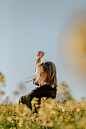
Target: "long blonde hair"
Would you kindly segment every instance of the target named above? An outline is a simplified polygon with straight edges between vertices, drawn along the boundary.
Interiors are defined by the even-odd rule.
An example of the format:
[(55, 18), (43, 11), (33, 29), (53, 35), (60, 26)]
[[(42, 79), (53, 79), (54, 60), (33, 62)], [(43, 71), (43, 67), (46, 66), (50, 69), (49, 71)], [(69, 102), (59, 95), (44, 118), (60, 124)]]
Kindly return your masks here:
[(41, 62), (37, 64), (36, 68), (37, 70), (35, 74), (35, 80), (34, 84), (37, 83), (40, 85), (38, 86), (49, 85), (54, 88), (58, 87), (57, 86), (56, 70), (55, 64), (53, 62), (49, 61), (43, 61), (45, 62)]

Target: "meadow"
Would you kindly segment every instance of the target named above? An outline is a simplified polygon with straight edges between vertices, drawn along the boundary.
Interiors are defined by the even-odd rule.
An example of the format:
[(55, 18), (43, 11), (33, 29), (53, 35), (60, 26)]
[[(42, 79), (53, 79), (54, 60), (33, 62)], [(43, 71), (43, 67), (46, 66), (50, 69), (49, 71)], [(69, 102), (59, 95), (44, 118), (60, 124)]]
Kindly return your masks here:
[[(57, 101), (54, 99), (48, 98), (50, 99), (43, 98), (41, 99), (41, 103), (42, 104), (38, 105), (38, 99), (36, 98), (34, 98), (31, 103), (32, 105), (32, 112), (25, 104), (11, 105), (3, 104), (5, 105), (0, 105), (0, 129), (86, 129), (86, 102), (81, 102), (75, 103), (73, 99), (67, 100), (65, 103), (61, 104)], [(35, 114), (35, 110), (37, 111)]]
[(75, 102), (76, 101), (72, 98), (70, 93), (68, 89), (68, 85), (66, 85), (64, 81), (57, 86), (59, 87), (57, 87), (59, 91), (63, 91), (61, 93), (61, 98), (58, 102), (56, 99), (48, 98), (48, 99), (45, 97), (41, 98), (41, 101), (39, 105), (38, 102), (38, 98), (33, 98), (32, 102), (31, 100), (32, 110), (26, 106), (27, 105), (21, 103), (16, 105), (9, 104), (0, 104), (0, 129), (86, 129), (86, 103), (83, 99), (83, 101)]

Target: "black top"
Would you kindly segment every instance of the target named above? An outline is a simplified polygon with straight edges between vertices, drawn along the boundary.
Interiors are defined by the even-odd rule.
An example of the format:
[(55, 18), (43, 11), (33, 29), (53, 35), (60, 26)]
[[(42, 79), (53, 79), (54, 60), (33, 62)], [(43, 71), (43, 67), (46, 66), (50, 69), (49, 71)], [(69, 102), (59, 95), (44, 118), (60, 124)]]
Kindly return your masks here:
[(49, 97), (54, 98), (56, 97), (56, 87), (55, 89), (51, 87), (48, 85), (42, 85), (44, 86), (39, 86), (37, 87), (29, 93), (24, 96), (23, 96), (19, 99), (19, 103), (21, 103), (25, 104), (29, 107), (31, 108), (31, 101), (34, 97), (39, 98), (39, 102), (43, 96), (44, 97), (49, 98)]
[(50, 97), (55, 98), (56, 96), (56, 89), (53, 88), (48, 85), (42, 85), (44, 86), (39, 86), (37, 87), (28, 94), (26, 96), (30, 95), (31, 99), (35, 97), (40, 98), (45, 97), (49, 98)]

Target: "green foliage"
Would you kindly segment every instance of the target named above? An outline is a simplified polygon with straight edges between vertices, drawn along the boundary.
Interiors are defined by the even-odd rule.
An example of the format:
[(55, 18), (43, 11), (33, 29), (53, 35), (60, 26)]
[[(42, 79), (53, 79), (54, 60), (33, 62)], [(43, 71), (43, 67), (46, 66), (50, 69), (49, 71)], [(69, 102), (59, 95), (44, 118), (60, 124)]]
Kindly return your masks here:
[[(43, 98), (41, 99), (41, 103), (42, 104), (38, 105), (38, 99), (36, 98), (34, 98), (31, 103), (32, 105), (32, 112), (25, 104), (11, 105), (0, 105), (0, 129), (86, 129), (86, 102), (82, 102), (74, 103), (76, 102), (72, 99), (68, 100), (64, 103), (63, 104), (59, 104), (59, 102), (54, 99), (48, 98), (50, 99)], [(35, 112), (35, 108), (37, 112), (36, 114)]]

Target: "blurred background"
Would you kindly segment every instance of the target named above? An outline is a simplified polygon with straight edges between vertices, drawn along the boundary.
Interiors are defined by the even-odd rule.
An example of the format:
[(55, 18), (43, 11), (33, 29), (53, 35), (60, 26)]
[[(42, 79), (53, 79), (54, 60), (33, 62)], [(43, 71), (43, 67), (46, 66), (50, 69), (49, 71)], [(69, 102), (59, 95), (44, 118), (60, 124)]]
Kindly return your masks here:
[[(27, 80), (24, 78), (32, 76), (35, 74), (34, 69), (36, 58), (37, 52), (41, 50), (41, 51), (45, 52), (45, 56), (41, 60), (49, 60), (54, 62), (56, 66), (57, 70), (57, 76), (58, 84), (64, 80), (68, 85), (71, 92), (72, 97), (77, 100), (81, 98), (86, 97), (86, 0), (70, 0), (72, 1), (66, 0), (42, 0), (31, 0), (33, 1), (27, 0), (1, 0), (0, 3), (0, 103), (5, 103), (11, 101), (14, 103), (18, 103), (18, 100), (21, 96), (26, 94), (36, 87), (32, 82), (26, 83)], [(57, 99), (59, 94), (57, 92)], [(3, 82), (5, 78), (5, 84)]]

